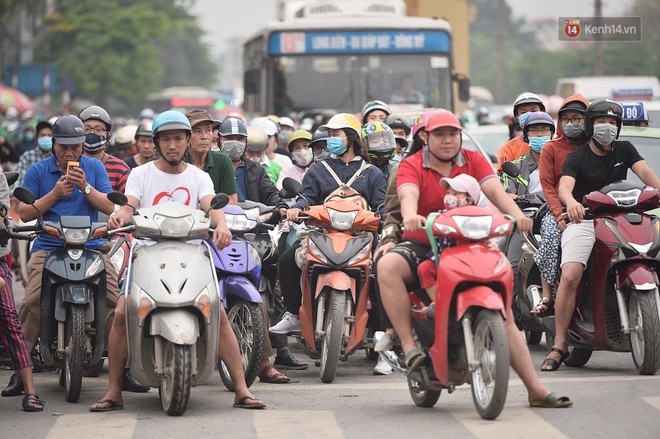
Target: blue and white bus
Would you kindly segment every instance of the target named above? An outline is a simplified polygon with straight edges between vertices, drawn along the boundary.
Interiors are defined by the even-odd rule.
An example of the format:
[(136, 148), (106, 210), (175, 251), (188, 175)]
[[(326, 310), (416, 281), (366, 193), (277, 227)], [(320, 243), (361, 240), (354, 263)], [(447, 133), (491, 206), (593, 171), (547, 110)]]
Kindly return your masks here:
[[(433, 107), (454, 110), (454, 100), (452, 82), (457, 76), (453, 71), (451, 26), (444, 20), (406, 16), (404, 2), (355, 0), (351, 2), (339, 1), (309, 3), (296, 12), (295, 17), (272, 23), (251, 37), (244, 45), (244, 91), (243, 108), (249, 116), (269, 114), (292, 115), (315, 109), (325, 109), (357, 113), (368, 100), (380, 99), (402, 109)], [(459, 81), (461, 100), (469, 99), (469, 81), (465, 78)]]

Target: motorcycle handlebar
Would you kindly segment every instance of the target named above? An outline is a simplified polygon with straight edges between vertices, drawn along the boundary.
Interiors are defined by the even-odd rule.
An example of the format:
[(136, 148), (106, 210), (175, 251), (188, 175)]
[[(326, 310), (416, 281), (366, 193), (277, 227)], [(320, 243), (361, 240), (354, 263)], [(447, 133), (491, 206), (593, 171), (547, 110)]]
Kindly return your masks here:
[(35, 224), (34, 225), (18, 226), (16, 226), (12, 227), (12, 231), (17, 233), (24, 232), (34, 232), (41, 229), (41, 225)]
[(112, 236), (118, 233), (120, 233), (135, 230), (135, 225), (131, 224), (131, 225), (121, 227), (113, 230), (109, 230), (106, 234), (109, 236)]

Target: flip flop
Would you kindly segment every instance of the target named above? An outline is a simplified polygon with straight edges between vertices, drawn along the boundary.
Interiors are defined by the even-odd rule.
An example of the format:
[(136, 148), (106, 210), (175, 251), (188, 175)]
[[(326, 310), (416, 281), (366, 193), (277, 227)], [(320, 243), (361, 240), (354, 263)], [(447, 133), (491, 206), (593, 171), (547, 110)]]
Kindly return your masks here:
[(26, 394), (23, 399), (22, 403), (22, 407), (24, 411), (29, 412), (42, 412), (44, 409), (45, 401), (41, 400), (38, 395), (32, 394)]
[(542, 400), (535, 401), (531, 401), (530, 404), (531, 407), (544, 408), (565, 408), (570, 407), (574, 404), (568, 397), (564, 396), (560, 397), (555, 393), (551, 392)]
[(291, 379), (287, 376), (279, 371), (275, 374), (273, 376), (269, 376), (268, 374), (272, 368), (267, 370), (265, 374), (259, 376), (259, 381), (264, 383), (279, 384), (283, 384), (290, 383)]
[(417, 347), (409, 352), (405, 357), (404, 363), (409, 372), (414, 370), (421, 365), (421, 363), (428, 357), (425, 353), (421, 348)]
[(104, 407), (90, 407), (89, 410), (91, 412), (105, 412), (119, 410), (123, 410), (124, 408), (123, 403), (121, 404), (113, 400), (109, 399), (102, 400), (98, 400), (95, 404), (108, 404)]
[(545, 369), (541, 368), (541, 371), (546, 372), (552, 371), (556, 371), (567, 358), (569, 355), (569, 351), (565, 352), (560, 349), (556, 347), (552, 347), (551, 352), (556, 352), (560, 354), (560, 360), (558, 361), (552, 358), (547, 357), (543, 362), (541, 366), (548, 365), (552, 367), (549, 369)]
[(267, 406), (262, 402), (254, 397), (248, 396), (244, 396), (237, 402), (233, 404), (233, 408), (256, 409), (263, 409)]

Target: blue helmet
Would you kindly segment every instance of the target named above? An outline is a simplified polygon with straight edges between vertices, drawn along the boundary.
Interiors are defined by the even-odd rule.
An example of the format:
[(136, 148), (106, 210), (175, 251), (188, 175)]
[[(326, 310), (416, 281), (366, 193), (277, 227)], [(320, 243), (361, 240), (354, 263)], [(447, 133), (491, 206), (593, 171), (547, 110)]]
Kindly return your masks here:
[(152, 135), (155, 139), (159, 133), (164, 131), (181, 130), (186, 131), (189, 135), (192, 134), (192, 130), (191, 125), (187, 117), (183, 114), (174, 110), (168, 110), (158, 115), (152, 125)]

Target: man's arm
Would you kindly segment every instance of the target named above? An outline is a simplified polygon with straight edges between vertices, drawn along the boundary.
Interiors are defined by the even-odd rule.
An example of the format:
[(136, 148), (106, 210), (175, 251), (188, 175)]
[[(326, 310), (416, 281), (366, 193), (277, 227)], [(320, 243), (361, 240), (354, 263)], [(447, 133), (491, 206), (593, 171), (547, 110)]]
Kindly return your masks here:
[(415, 185), (411, 184), (406, 184), (398, 187), (397, 192), (401, 207), (401, 212), (403, 219), (403, 224), (406, 230), (412, 232), (420, 230), (424, 228), (426, 218), (421, 215), (418, 215), (418, 205), (420, 194), (419, 188)]
[(651, 186), (660, 191), (660, 180), (654, 172), (649, 166), (646, 160), (640, 160), (633, 164), (631, 168), (633, 172), (637, 175), (644, 184)]
[(213, 241), (218, 249), (222, 249), (226, 247), (231, 243), (232, 235), (226, 224), (224, 213), (221, 209), (211, 209), (211, 202), (213, 198), (213, 195), (206, 195), (201, 198), (200, 203), (200, 208), (208, 213), (209, 216), (214, 229)]
[(118, 211), (110, 216), (108, 220), (108, 227), (112, 230), (122, 227), (127, 224), (130, 223), (130, 219), (134, 211), (133, 208), (137, 208), (139, 205), (139, 200), (133, 196), (127, 195), (128, 204), (120, 207)]
[(566, 207), (567, 216), (569, 220), (576, 223), (580, 223), (581, 219), (584, 218), (585, 212), (584, 206), (575, 199), (572, 192), (575, 187), (576, 180), (573, 176), (563, 175), (560, 180), (558, 190), (558, 195), (560, 200)]

